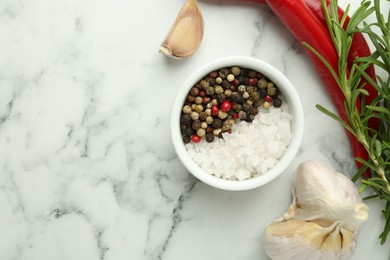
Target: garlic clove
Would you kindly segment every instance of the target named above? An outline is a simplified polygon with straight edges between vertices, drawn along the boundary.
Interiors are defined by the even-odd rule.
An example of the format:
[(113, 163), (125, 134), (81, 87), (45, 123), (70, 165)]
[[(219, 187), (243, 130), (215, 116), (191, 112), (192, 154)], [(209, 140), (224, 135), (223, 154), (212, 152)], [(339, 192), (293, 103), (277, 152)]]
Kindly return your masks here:
[(201, 43), (203, 37), (204, 27), (204, 23), (202, 14), (199, 8), (196, 0), (188, 0), (181, 9), (174, 23), (165, 39), (160, 48), (160, 52), (170, 57), (178, 58), (182, 58), (187, 57), (195, 53), (199, 47)]
[(309, 161), (301, 164), (295, 173), (295, 181), (293, 187), (293, 199), (292, 203), (282, 218), (276, 220), (267, 226), (264, 237), (264, 246), (269, 256), (273, 259), (344, 259), (348, 259), (352, 254), (355, 248), (359, 229), (368, 216), (368, 209), (359, 196), (357, 189), (350, 179), (324, 165), (317, 162)]
[(358, 229), (363, 222), (368, 219), (368, 209), (359, 196), (357, 189), (353, 182), (341, 173), (336, 172), (328, 167), (318, 162), (308, 161), (301, 164), (295, 173), (295, 182), (293, 190), (295, 201), (294, 217), (307, 220), (320, 219), (326, 219), (337, 220), (344, 223), (348, 223), (349, 228), (353, 230)]
[(298, 259), (308, 259), (312, 260), (319, 259), (325, 259), (329, 260), (334, 259), (347, 259), (351, 256), (356, 245), (353, 232), (343, 229), (343, 233), (339, 233), (341, 228), (340, 224), (335, 224), (325, 228), (315, 223), (305, 221), (297, 219), (292, 219), (287, 221), (281, 221), (270, 224), (266, 229), (264, 240), (265, 247), (268, 255), (275, 260)]

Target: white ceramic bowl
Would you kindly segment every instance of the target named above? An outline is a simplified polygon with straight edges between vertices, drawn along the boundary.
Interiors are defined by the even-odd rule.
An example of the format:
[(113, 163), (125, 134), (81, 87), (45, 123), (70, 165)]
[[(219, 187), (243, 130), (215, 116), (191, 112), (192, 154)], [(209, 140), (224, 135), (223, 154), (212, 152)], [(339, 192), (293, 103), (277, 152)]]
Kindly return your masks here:
[[(171, 131), (171, 135), (174, 147), (179, 158), (187, 170), (200, 180), (205, 183), (217, 188), (225, 190), (249, 190), (263, 185), (273, 180), (283, 172), (294, 158), (299, 148), (302, 139), (304, 124), (304, 118), (302, 105), (299, 97), (294, 87), (286, 77), (282, 73), (272, 66), (260, 60), (248, 57), (239, 56), (235, 57), (228, 57), (217, 59), (205, 65), (198, 69), (189, 76), (181, 87), (177, 95), (172, 107), (170, 122)], [(183, 105), (190, 90), (199, 80), (212, 71), (225, 67), (230, 67), (237, 66), (244, 68), (252, 69), (261, 73), (275, 83), (289, 105), (290, 112), (293, 116), (292, 123), (292, 138), (288, 146), (286, 151), (275, 166), (266, 173), (241, 181), (227, 180), (219, 178), (206, 172), (192, 160), (186, 149), (185, 145), (182, 140), (182, 135), (180, 129), (180, 118)]]

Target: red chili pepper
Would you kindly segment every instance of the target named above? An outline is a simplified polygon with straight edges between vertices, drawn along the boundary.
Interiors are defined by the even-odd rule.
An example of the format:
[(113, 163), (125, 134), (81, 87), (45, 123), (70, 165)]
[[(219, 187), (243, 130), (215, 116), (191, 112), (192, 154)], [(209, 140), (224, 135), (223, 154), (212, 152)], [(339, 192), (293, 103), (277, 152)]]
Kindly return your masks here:
[[(320, 53), (336, 72), (338, 71), (338, 56), (335, 49), (327, 28), (320, 0), (243, 0), (249, 2), (263, 3), (267, 4), (300, 43), (306, 42)], [(311, 51), (305, 48), (311, 60), (327, 90), (337, 110), (340, 117), (347, 122), (348, 121), (344, 106), (344, 96), (337, 83), (327, 68), (319, 58)], [(356, 34), (353, 40), (348, 61), (350, 65), (356, 57), (364, 57), (370, 55), (371, 53), (367, 43), (362, 35)], [(354, 136), (347, 131), (347, 134), (351, 144), (353, 153), (357, 157), (367, 160), (368, 156), (367, 152)], [(367, 99), (367, 103), (376, 97), (377, 93), (372, 86), (366, 84), (364, 88), (368, 91), (370, 95)], [(366, 72), (375, 80), (375, 72), (372, 66)], [(371, 127), (377, 131), (379, 123), (373, 122)], [(362, 104), (359, 99), (356, 104), (359, 110)], [(339, 12), (340, 17), (345, 13), (340, 7)], [(363, 165), (358, 162), (356, 162), (359, 168)], [(364, 176), (369, 177), (369, 172), (367, 171)], [(345, 25), (349, 23), (349, 18), (347, 18)], [(350, 68), (346, 72), (348, 78)]]

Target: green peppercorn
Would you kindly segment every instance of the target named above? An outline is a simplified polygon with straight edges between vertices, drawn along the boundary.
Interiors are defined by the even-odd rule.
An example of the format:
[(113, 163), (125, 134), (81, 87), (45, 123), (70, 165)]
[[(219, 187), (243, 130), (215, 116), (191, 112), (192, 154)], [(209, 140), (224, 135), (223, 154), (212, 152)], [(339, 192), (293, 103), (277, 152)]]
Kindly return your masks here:
[(259, 99), (259, 100), (254, 101), (253, 106), (258, 107), (260, 107), (262, 104), (263, 100)]
[(255, 91), (257, 91), (257, 87), (251, 85), (247, 86), (247, 87), (246, 91), (250, 94), (254, 92)]
[(214, 89), (215, 94), (218, 94), (216, 95), (221, 94), (224, 92), (224, 88), (223, 90), (222, 86), (218, 85), (216, 85)]
[(247, 103), (244, 103), (242, 106), (242, 110), (248, 113), (249, 113), (252, 107), (253, 106)]
[(233, 66), (231, 69), (231, 73), (235, 76), (236, 76), (240, 75), (241, 71), (239, 67), (237, 66)]
[(273, 99), (272, 103), (274, 107), (280, 107), (282, 104), (282, 100), (278, 98), (274, 98), (276, 99)]
[(233, 107), (233, 110), (238, 113), (238, 112), (242, 110), (242, 105), (237, 103), (235, 103)]
[(210, 86), (209, 85), (206, 89), (206, 94), (210, 96), (214, 94), (215, 92), (215, 91), (214, 87)]
[(202, 80), (201, 79), (200, 84), (204, 90), (205, 89), (210, 86), (209, 85), (209, 84), (206, 80)]
[(233, 125), (235, 122), (235, 120), (233, 119), (228, 119), (230, 120), (226, 120), (223, 122), (222, 131), (225, 132), (231, 129)]
[(229, 70), (227, 68), (223, 68), (219, 70), (219, 75), (222, 79), (226, 78), (229, 73)]
[(268, 82), (267, 84), (267, 88), (274, 88), (274, 83), (272, 82)]
[(267, 88), (267, 93), (269, 96), (273, 96), (277, 93), (277, 89), (274, 87), (271, 87)]
[(256, 101), (260, 99), (260, 93), (256, 91), (252, 93), (251, 92), (249, 99), (250, 100), (255, 102)]
[(233, 92), (229, 89), (227, 89), (224, 91), (224, 95), (227, 97), (230, 97), (232, 93)]
[(264, 78), (260, 78), (262, 79), (258, 80), (257, 85), (257, 87), (261, 89), (266, 88), (268, 84), (266, 80)]
[(253, 105), (253, 101), (252, 101), (248, 99), (246, 100), (246, 104), (247, 104), (251, 106)]

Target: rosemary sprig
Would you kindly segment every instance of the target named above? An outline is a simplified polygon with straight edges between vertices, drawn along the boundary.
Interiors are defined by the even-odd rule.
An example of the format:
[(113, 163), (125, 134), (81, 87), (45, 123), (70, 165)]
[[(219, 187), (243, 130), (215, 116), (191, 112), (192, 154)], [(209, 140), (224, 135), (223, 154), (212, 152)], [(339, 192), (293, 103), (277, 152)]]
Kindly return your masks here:
[[(353, 13), (347, 27), (342, 29), (349, 11), (349, 4), (343, 17), (338, 17), (338, 0), (331, 0), (329, 10), (325, 0), (321, 0), (329, 32), (338, 55), (338, 68), (336, 72), (325, 59), (313, 48), (307, 44), (304, 44), (321, 59), (335, 78), (345, 97), (344, 104), (349, 122), (344, 121), (337, 115), (320, 105), (316, 105), (318, 109), (340, 123), (345, 128), (352, 133), (368, 152), (369, 157), (367, 161), (360, 158), (354, 158), (364, 165), (351, 180), (357, 181), (368, 168), (373, 173), (371, 178), (361, 180), (360, 193), (369, 188), (374, 194), (365, 199), (378, 198), (386, 203), (385, 207), (382, 211), (385, 221), (383, 231), (379, 236), (381, 244), (385, 243), (390, 231), (390, 103), (390, 29), (390, 11), (386, 17), (381, 13), (380, 0), (373, 0), (373, 4), (369, 1), (363, 0), (360, 7)], [(347, 74), (348, 56), (354, 34), (358, 32), (367, 35), (376, 50), (368, 57), (357, 58), (353, 63), (349, 76)], [(363, 89), (362, 77), (378, 91), (378, 96), (370, 104), (366, 104), (365, 96), (369, 93)], [(377, 77), (377, 83), (364, 71), (372, 64), (377, 68), (384, 70), (385, 78)], [(369, 128), (368, 120), (377, 117), (381, 124), (379, 131)], [(376, 22), (368, 24), (364, 21), (370, 14), (375, 14)], [(359, 111), (356, 105), (356, 99), (362, 99), (362, 106)]]

